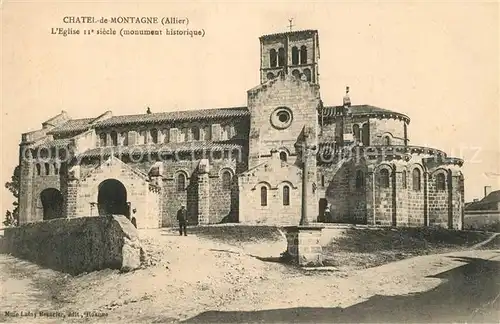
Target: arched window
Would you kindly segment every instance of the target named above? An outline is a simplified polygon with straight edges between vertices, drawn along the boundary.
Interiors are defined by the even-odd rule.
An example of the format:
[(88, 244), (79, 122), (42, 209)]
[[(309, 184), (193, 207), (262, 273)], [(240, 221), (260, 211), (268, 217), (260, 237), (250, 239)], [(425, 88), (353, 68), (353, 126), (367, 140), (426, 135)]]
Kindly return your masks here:
[(50, 173), (50, 167), (49, 163), (45, 163), (44, 165), (45, 171), (45, 175), (49, 175)]
[(58, 163), (54, 163), (53, 168), (54, 166), (54, 174), (58, 175), (59, 173), (59, 167)]
[(105, 147), (107, 144), (107, 134), (105, 133), (100, 133), (99, 136), (99, 144), (101, 147)]
[(110, 135), (111, 143), (112, 146), (117, 146), (118, 144), (118, 135), (116, 131), (111, 131)]
[(296, 79), (300, 79), (301, 73), (298, 69), (294, 69), (292, 72), (292, 74)]
[(407, 188), (407, 175), (406, 170), (403, 170), (402, 173), (402, 188), (405, 189)]
[(305, 71), (303, 71), (306, 78), (306, 80), (310, 82), (312, 80), (311, 77), (311, 70), (307, 68), (305, 69), (303, 70)]
[(222, 186), (223, 190), (231, 190), (231, 184), (232, 176), (230, 172), (226, 170), (222, 174)]
[(357, 170), (356, 173), (356, 189), (360, 189), (365, 187), (365, 185), (364, 174), (362, 170)]
[(370, 144), (370, 136), (369, 125), (368, 123), (364, 123), (362, 126), (362, 144), (365, 146), (369, 146)]
[(283, 189), (283, 205), (285, 206), (289, 206), (290, 204), (290, 188), (288, 186), (284, 186)]
[(389, 177), (389, 171), (386, 169), (381, 169), (379, 175), (379, 184), (381, 188), (389, 188), (389, 182), (390, 184)]
[(295, 65), (299, 64), (299, 51), (297, 47), (295, 46), (293, 47), (292, 48), (292, 64)]
[(413, 170), (412, 177), (413, 190), (419, 191), (421, 188), (421, 173), (419, 169), (417, 168), (416, 168)]
[(39, 164), (35, 164), (36, 168), (37, 175), (40, 176), (41, 174), (41, 165)]
[(278, 51), (278, 66), (280, 66), (280, 67), (285, 65), (285, 52), (284, 48), (280, 48)]
[(391, 141), (389, 136), (384, 136), (383, 141), (383, 145), (387, 146), (391, 145)]
[(325, 177), (323, 174), (321, 177), (321, 186), (324, 187), (325, 185)]
[(149, 133), (150, 133), (151, 142), (155, 144), (159, 143), (158, 142), (158, 130), (156, 129), (151, 129)]
[(446, 179), (445, 174), (441, 173), (438, 173), (436, 176), (436, 189), (439, 190), (446, 190)]
[(261, 192), (261, 206), (267, 206), (267, 188), (263, 186), (263, 188), (262, 186), (260, 190)]
[(300, 51), (300, 63), (303, 64), (307, 64), (307, 47), (304, 45), (302, 45)]
[(275, 78), (275, 76), (272, 72), (268, 72), (267, 75), (267, 80), (271, 80)]
[(280, 160), (286, 162), (287, 160), (287, 153), (283, 151), (281, 153), (280, 151), (279, 157), (280, 155)]
[(277, 54), (275, 49), (271, 49), (270, 52), (270, 67), (276, 67), (277, 65)]
[(200, 140), (200, 129), (196, 126), (192, 128), (192, 134), (193, 140), (197, 140), (196, 141)]
[(186, 187), (186, 177), (184, 173), (178, 173), (176, 181), (177, 179), (176, 187), (178, 192), (184, 191)]
[(352, 128), (354, 140), (359, 142), (360, 140), (360, 129), (358, 124), (354, 124)]

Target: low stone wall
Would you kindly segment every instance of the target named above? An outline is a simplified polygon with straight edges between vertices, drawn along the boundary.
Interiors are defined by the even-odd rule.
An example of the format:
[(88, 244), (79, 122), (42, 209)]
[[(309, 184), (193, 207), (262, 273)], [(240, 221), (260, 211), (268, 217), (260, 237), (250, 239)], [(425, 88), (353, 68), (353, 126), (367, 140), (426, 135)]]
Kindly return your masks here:
[(125, 216), (114, 215), (105, 217), (90, 217), (55, 219), (47, 221), (24, 224), (18, 227), (5, 229), (2, 245), (2, 252), (24, 259), (55, 270), (76, 274), (109, 268), (127, 271), (139, 268), (141, 260), (141, 249), (137, 230)]
[(482, 211), (466, 211), (464, 217), (464, 221), (463, 228), (466, 229), (479, 230), (485, 227), (489, 227), (495, 224), (500, 223), (500, 210), (486, 210)]

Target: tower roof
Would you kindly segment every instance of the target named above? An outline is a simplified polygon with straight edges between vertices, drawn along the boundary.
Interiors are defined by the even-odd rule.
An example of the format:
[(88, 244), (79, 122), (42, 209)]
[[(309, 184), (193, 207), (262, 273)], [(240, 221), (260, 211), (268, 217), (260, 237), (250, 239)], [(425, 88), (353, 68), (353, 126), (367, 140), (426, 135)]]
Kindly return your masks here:
[(263, 35), (259, 37), (259, 39), (270, 38), (280, 37), (287, 36), (302, 34), (318, 34), (318, 30), (310, 29), (306, 29), (308, 30), (302, 30), (292, 31), (277, 33)]

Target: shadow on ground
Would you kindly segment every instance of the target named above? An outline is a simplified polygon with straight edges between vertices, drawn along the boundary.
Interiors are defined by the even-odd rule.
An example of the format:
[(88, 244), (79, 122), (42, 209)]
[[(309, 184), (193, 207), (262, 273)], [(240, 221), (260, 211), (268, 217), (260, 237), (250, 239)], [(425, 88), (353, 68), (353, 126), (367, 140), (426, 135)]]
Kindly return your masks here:
[(500, 262), (475, 258), (465, 258), (451, 257), (456, 260), (466, 262), (466, 264), (431, 277), (443, 279), (442, 283), (434, 289), (424, 292), (407, 295), (393, 296), (386, 296), (376, 295), (365, 301), (347, 308), (301, 308), (277, 309), (243, 312), (235, 311), (231, 312), (207, 311), (185, 321), (182, 323), (309, 323), (340, 322), (344, 323), (379, 322), (390, 323), (399, 322), (498, 322), (498, 310), (500, 306), (500, 281), (497, 274), (500, 269)]

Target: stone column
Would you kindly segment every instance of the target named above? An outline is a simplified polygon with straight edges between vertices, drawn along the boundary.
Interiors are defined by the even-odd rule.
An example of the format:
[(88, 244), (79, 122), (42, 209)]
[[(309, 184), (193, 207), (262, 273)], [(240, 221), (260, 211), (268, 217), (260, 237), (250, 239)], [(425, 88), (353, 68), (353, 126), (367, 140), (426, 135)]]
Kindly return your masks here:
[(376, 225), (375, 204), (375, 196), (374, 198), (375, 190), (375, 175), (373, 167), (369, 167), (366, 176), (366, 212), (367, 224), (372, 225)]
[(210, 196), (209, 168), (208, 159), (200, 160), (200, 164), (198, 168), (199, 172), (198, 177), (198, 224), (200, 225), (209, 224)]
[(34, 200), (32, 195), (33, 191), (33, 185), (34, 161), (29, 148), (25, 147), (21, 147), (20, 150), (19, 170), (20, 174), (20, 182), (18, 206), (19, 206), (19, 225), (26, 223), (31, 221), (30, 214), (32, 214), (33, 204), (36, 204), (36, 196)]
[(316, 166), (316, 145), (305, 145), (303, 151), (303, 155), (302, 185), (302, 205), (300, 225), (307, 225), (310, 223), (316, 223), (318, 215), (318, 190)]
[[(320, 242), (321, 234), (323, 226), (316, 222), (318, 201), (317, 197), (316, 170), (316, 147), (315, 142), (308, 144), (307, 132), (306, 134), (302, 149), (303, 167), (302, 177), (301, 218), (299, 226), (290, 226), (285, 228), (287, 239), (287, 249), (286, 253), (292, 262), (302, 266), (315, 267), (323, 265), (323, 261), (322, 248)], [(308, 225), (311, 223), (316, 223), (313, 225)]]
[(76, 180), (68, 180), (66, 191), (65, 193), (64, 208), (63, 208), (66, 212), (66, 217), (68, 218), (72, 218), (77, 216), (78, 191), (78, 181)]
[(65, 167), (64, 170), (65, 185), (61, 186), (64, 199), (63, 204), (63, 209), (65, 212), (67, 218), (77, 217), (78, 205), (78, 193), (80, 174), (80, 169), (79, 165), (74, 165), (69, 167)]

